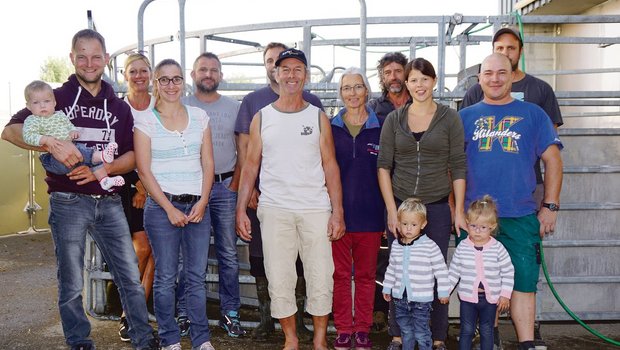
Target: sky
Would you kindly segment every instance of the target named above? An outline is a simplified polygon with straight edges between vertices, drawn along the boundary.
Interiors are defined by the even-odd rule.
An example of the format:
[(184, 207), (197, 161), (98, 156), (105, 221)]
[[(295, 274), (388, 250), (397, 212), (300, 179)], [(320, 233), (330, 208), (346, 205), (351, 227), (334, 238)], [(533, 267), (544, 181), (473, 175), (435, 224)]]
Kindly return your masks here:
[[(0, 59), (0, 65), (3, 69), (0, 75), (0, 123), (4, 124), (9, 117), (24, 106), (23, 89), (26, 84), (39, 77), (40, 68), (48, 57), (69, 57), (71, 37), (75, 32), (88, 26), (87, 10), (91, 10), (96, 28), (106, 39), (107, 48), (110, 53), (137, 42), (137, 16), (142, 0), (19, 0), (2, 3), (5, 8), (0, 15), (0, 30), (4, 35), (2, 40), (4, 49)], [(186, 31), (223, 27), (236, 25), (310, 19), (359, 17), (361, 3), (357, 0), (315, 0), (311, 1), (255, 0), (231, 0), (223, 1), (201, 0), (185, 0)], [(498, 0), (435, 0), (431, 2), (415, 0), (366, 0), (367, 17), (391, 16), (452, 15), (456, 13), (475, 16), (497, 15)], [(179, 27), (179, 2), (174, 0), (153, 0), (146, 9), (144, 24), (144, 36), (146, 40), (176, 34)], [(335, 65), (359, 66), (359, 53), (353, 52), (346, 54), (331, 49), (327, 54), (313, 53), (313, 62), (326, 59), (322, 64), (329, 70)], [(270, 41), (301, 41), (301, 33), (290, 30), (273, 34), (263, 32), (247, 34), (249, 39), (264, 44)], [(356, 37), (360, 28), (317, 28), (317, 34), (327, 39)], [(408, 36), (406, 26), (368, 28), (368, 37)], [(198, 53), (196, 39), (192, 45), (189, 40), (186, 61), (189, 67)], [(177, 40), (162, 50), (178, 60), (179, 45)], [(207, 48), (217, 54), (219, 50), (229, 51), (229, 47), (214, 45)], [(223, 67), (225, 78), (239, 75)], [(347, 58), (353, 62), (336, 61), (335, 55)], [(376, 60), (368, 59), (367, 67), (373, 67)], [(420, 35), (434, 35), (436, 28)]]

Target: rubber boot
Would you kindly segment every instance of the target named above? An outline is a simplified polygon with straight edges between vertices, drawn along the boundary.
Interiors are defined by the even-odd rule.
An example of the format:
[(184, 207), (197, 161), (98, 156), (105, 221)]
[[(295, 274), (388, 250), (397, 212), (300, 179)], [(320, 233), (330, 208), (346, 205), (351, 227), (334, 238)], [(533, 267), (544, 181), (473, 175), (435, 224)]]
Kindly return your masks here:
[(260, 316), (260, 324), (252, 331), (252, 339), (259, 341), (266, 341), (271, 334), (275, 332), (274, 323), (271, 314), (270, 306), (271, 300), (268, 291), (268, 282), (266, 277), (255, 277), (256, 283), (257, 296), (259, 305), (258, 308)]
[(306, 290), (306, 285), (304, 277), (298, 277), (295, 290), (296, 304), (297, 305), (296, 322), (297, 335), (300, 342), (308, 343), (313, 341), (313, 332), (306, 328), (304, 321), (305, 308)]

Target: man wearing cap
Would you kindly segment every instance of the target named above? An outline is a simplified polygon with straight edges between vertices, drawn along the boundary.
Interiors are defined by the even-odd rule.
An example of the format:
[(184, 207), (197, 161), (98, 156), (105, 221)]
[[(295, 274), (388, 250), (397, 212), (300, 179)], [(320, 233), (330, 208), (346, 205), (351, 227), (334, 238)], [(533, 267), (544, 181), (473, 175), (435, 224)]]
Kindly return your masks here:
[[(518, 350), (535, 350), (534, 329), (536, 302), (536, 289), (540, 268), (540, 246), (542, 237), (553, 232), (556, 223), (562, 180), (562, 161), (560, 155), (561, 143), (551, 122), (543, 109), (532, 103), (517, 100), (511, 96), (511, 83), (513, 74), (510, 59), (500, 53), (493, 53), (483, 61), (479, 78), (484, 95), (483, 100), (460, 111), (465, 133), (465, 147), (467, 159), (467, 186), (465, 198), (466, 205), (486, 194), (497, 200), (499, 223), (496, 239), (504, 245), (510, 256), (515, 269), (514, 288), (511, 296), (510, 311), (519, 343)], [(536, 184), (533, 166), (539, 157), (544, 162), (546, 174), (544, 181), (544, 206), (537, 212), (537, 206), (533, 194)]]
[(252, 120), (247, 154), (242, 170), (236, 214), (237, 231), (242, 239), (250, 241), (252, 237), (251, 224), (246, 211), (255, 180), (260, 170), (260, 194), (257, 212), (261, 225), (265, 269), (269, 283), (272, 316), (278, 318), (285, 334), (285, 349), (298, 349), (295, 316), (297, 309), (295, 299), (296, 270), (295, 263), (298, 253), (302, 258), (307, 285), (307, 312), (313, 315), (315, 349), (327, 349), (326, 331), (332, 304), (334, 266), (331, 256), (331, 241), (341, 238), (344, 233), (344, 223), (339, 169), (337, 165), (329, 120), (323, 111), (303, 100), (303, 88), (309, 74), (305, 54), (300, 50), (288, 49), (281, 52), (276, 62), (276, 78), (279, 88), (279, 97), (275, 102), (261, 109)]
[[(235, 130), (237, 137), (238, 167), (242, 169), (249, 140), (250, 125), (253, 118), (259, 110), (279, 99), (279, 86), (275, 76), (275, 65), (280, 53), (288, 49), (283, 43), (271, 42), (265, 46), (263, 53), (263, 59), (268, 81), (268, 85), (246, 95), (243, 99), (236, 119)], [(252, 338), (258, 341), (265, 341), (275, 330), (270, 308), (271, 302), (268, 291), (268, 281), (265, 273), (260, 224), (256, 215), (258, 192), (257, 184), (250, 197), (247, 212), (252, 224), (252, 240), (249, 244), (249, 251), (250, 273), (255, 279), (259, 314), (260, 312), (260, 324), (252, 331)], [(311, 341), (313, 337), (312, 332), (306, 328), (304, 321), (306, 287), (301, 259), (298, 257), (296, 265), (298, 279), (295, 290), (298, 311), (296, 315), (296, 322), (297, 334), (300, 341), (305, 342)], [(320, 99), (305, 89), (302, 96), (305, 100), (323, 110), (323, 106)]]

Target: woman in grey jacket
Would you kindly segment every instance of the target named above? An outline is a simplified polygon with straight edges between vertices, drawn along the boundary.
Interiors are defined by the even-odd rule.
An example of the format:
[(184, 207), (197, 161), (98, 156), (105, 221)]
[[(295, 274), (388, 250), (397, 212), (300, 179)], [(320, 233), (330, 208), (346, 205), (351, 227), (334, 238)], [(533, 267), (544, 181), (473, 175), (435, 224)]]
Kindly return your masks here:
[[(461, 120), (456, 110), (433, 101), (432, 95), (436, 82), (436, 73), (431, 63), (423, 58), (417, 58), (407, 64), (405, 68), (406, 84), (413, 101), (394, 111), (388, 115), (382, 130), (380, 141), (380, 151), (378, 159), (378, 176), (379, 184), (386, 206), (390, 244), (397, 236), (397, 207), (406, 199), (412, 197), (419, 198), (427, 207), (427, 225), (423, 232), (439, 246), (445, 258), (452, 229), (452, 216), (448, 200), (452, 191), (455, 199), (454, 218), (454, 225), (457, 231), (461, 228), (465, 229), (464, 204), (466, 165), (464, 149), (464, 134)], [(445, 344), (448, 325), (448, 306), (442, 304), (435, 298), (431, 320), (431, 327), (434, 349), (446, 349)], [(393, 303), (390, 303), (389, 332), (394, 338), (395, 343), (399, 341), (400, 332), (393, 316)]]

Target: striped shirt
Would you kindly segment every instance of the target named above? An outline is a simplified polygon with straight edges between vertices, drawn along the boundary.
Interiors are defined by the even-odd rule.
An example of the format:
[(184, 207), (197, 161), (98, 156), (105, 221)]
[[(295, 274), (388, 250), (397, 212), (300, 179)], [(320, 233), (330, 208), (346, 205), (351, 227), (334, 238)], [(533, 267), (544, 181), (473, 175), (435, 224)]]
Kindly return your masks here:
[(188, 123), (185, 129), (180, 131), (166, 129), (160, 121), (158, 114), (154, 109), (138, 112), (134, 116), (135, 128), (140, 130), (151, 139), (151, 171), (163, 191), (176, 195), (185, 194), (201, 195), (203, 174), (202, 174), (201, 151), (203, 135), (208, 126), (209, 118), (203, 110), (197, 107), (185, 106), (188, 114)]
[(389, 294), (398, 299), (402, 299), (405, 291), (409, 302), (431, 302), (434, 298), (433, 289), (437, 278), (437, 285), (438, 297), (448, 297), (450, 285), (448, 278), (448, 271), (442, 254), (437, 244), (424, 234), (410, 245), (403, 245), (397, 240), (392, 243), (388, 266), (385, 275), (383, 283), (383, 294)]
[(482, 248), (482, 250), (477, 250), (470, 239), (466, 239), (459, 244), (451, 260), (449, 271), (449, 277), (452, 291), (458, 283), (458, 294), (461, 300), (473, 303), (478, 303), (478, 286), (482, 283), (485, 293), (487, 301), (492, 304), (496, 304), (500, 296), (510, 299), (514, 284), (514, 268), (508, 253), (502, 244), (492, 237)]

